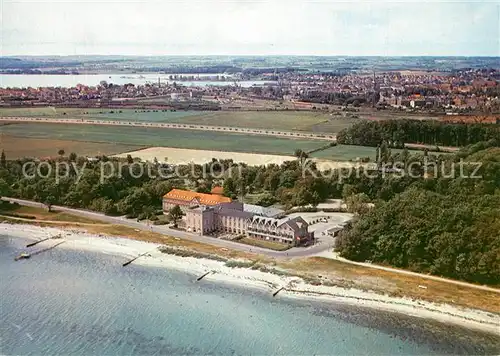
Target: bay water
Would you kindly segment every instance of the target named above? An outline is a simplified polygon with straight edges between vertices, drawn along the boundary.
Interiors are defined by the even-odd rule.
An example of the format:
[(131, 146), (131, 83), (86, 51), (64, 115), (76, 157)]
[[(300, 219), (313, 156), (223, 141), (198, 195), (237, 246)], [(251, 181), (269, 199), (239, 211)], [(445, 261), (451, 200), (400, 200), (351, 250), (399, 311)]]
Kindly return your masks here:
[(133, 264), (123, 268), (122, 264), (126, 259), (121, 256), (58, 248), (37, 255), (28, 260), (14, 261), (14, 257), (25, 250), (26, 240), (3, 235), (0, 239), (0, 353), (8, 355), (201, 355), (419, 355), (442, 354), (499, 354), (500, 340), (495, 336), (423, 319), (334, 303), (323, 303), (279, 297), (273, 298), (269, 293), (211, 281), (196, 281), (196, 276), (164, 268), (149, 267)]
[[(164, 84), (168, 83), (171, 84), (176, 83), (183, 86), (194, 86), (198, 87), (213, 86), (227, 86), (234, 85), (234, 81), (229, 80), (223, 81), (203, 80), (204, 75), (200, 75), (201, 80), (189, 81), (185, 80), (179, 81), (169, 79), (170, 74), (147, 73), (141, 74), (120, 74), (113, 73), (109, 74), (81, 74), (77, 75), (39, 74), (0, 74), (0, 88), (23, 88), (30, 87), (34, 88), (43, 87), (74, 87), (79, 84), (90, 86), (97, 86), (102, 81), (119, 85), (122, 85), (131, 83), (135, 85), (154, 84), (158, 82), (158, 78)], [(238, 86), (246, 87), (250, 87), (254, 85), (264, 85), (270, 81), (252, 80), (246, 81), (237, 81)]]

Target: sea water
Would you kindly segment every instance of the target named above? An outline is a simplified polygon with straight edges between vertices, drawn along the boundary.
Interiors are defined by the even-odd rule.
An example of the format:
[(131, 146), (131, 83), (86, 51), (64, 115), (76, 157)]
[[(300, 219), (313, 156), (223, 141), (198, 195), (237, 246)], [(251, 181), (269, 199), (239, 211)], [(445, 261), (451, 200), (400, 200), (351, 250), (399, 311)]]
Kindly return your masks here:
[(164, 268), (147, 267), (134, 264), (122, 268), (125, 257), (58, 248), (37, 255), (28, 260), (14, 261), (14, 257), (24, 250), (25, 240), (0, 235), (0, 353), (10, 355), (69, 355), (262, 355), (381, 355), (478, 354), (500, 352), (500, 341), (497, 337), (422, 319), (340, 304), (293, 300), (278, 296), (274, 299), (269, 293), (204, 280), (197, 282), (195, 276)]

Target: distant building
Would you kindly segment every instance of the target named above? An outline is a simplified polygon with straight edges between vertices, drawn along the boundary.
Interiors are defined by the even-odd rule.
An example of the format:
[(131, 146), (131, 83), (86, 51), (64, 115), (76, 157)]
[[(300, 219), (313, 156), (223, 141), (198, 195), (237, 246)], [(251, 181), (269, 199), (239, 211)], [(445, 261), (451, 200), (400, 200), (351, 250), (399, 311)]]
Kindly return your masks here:
[(410, 107), (415, 108), (421, 108), (426, 106), (426, 100), (418, 99), (414, 100), (411, 100), (410, 103)]

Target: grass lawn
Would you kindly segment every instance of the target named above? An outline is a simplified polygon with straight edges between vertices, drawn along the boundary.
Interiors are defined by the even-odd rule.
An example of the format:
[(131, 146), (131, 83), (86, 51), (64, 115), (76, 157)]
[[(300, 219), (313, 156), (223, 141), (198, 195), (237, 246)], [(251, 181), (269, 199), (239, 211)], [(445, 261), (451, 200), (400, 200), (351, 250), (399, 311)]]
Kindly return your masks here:
[(283, 251), (287, 250), (291, 248), (291, 246), (283, 244), (272, 242), (271, 241), (259, 240), (246, 237), (244, 237), (238, 240), (237, 241), (237, 242), (253, 246), (260, 247), (277, 251)]
[(262, 197), (266, 195), (266, 192), (261, 192), (263, 193), (247, 193), (243, 198), (243, 202), (247, 204), (256, 204)]
[(48, 212), (48, 210), (44, 208), (40, 208), (23, 206), (18, 206), (12, 205), (13, 209), (0, 210), (0, 216), (2, 212), (9, 213), (15, 213), (21, 218), (24, 216), (32, 216), (36, 217), (36, 221), (46, 221), (69, 222), (74, 223), (97, 224), (101, 225), (106, 223), (101, 222), (103, 221), (90, 219), (55, 210)]

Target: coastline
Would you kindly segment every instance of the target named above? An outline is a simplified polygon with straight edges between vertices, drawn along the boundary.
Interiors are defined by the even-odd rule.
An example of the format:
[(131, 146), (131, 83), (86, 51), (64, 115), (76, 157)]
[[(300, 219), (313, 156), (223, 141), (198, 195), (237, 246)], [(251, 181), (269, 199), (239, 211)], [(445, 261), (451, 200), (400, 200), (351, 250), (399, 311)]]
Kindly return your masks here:
[[(185, 257), (164, 253), (159, 251), (160, 244), (122, 238), (96, 235), (74, 229), (63, 229), (25, 225), (15, 225), (0, 223), (0, 233), (10, 236), (32, 240), (37, 240), (60, 234), (65, 242), (57, 248), (96, 252), (124, 257), (124, 262), (141, 254), (148, 253), (132, 263), (140, 265), (171, 269), (191, 274), (196, 278), (206, 273), (211, 272), (203, 279), (229, 285), (239, 285), (243, 287), (257, 289), (271, 294), (284, 287), (277, 297), (282, 298), (298, 298), (333, 303), (342, 303), (384, 311), (404, 314), (438, 321), (493, 334), (500, 335), (500, 315), (446, 304), (440, 304), (400, 297), (393, 297), (359, 289), (348, 289), (340, 287), (308, 284), (299, 277), (279, 275), (249, 268), (233, 267), (228, 267), (225, 262), (202, 258)], [(50, 247), (63, 241), (58, 239), (43, 242), (32, 249), (36, 250)]]

